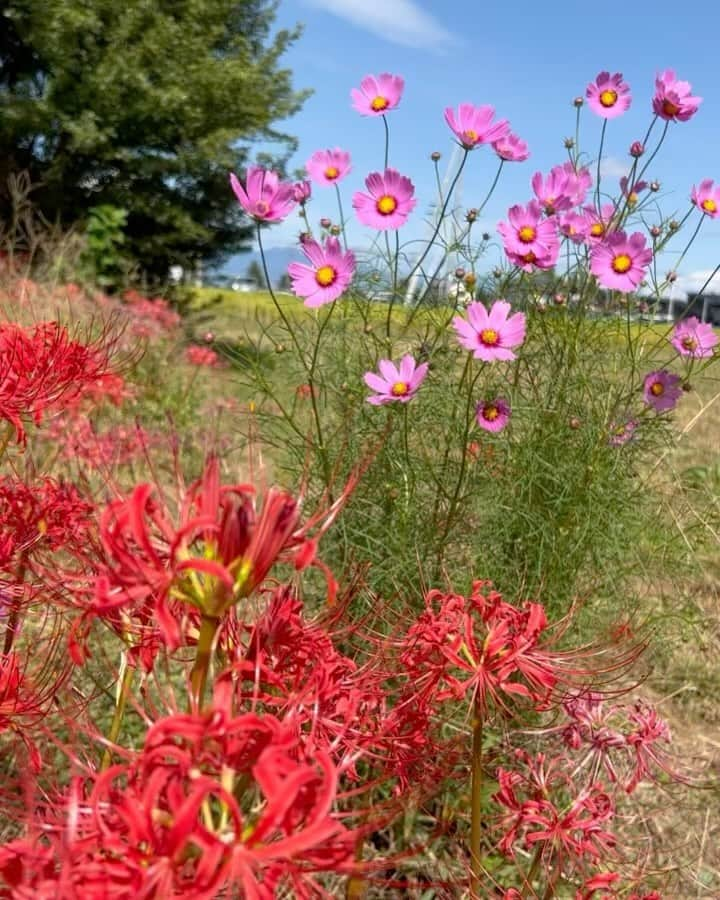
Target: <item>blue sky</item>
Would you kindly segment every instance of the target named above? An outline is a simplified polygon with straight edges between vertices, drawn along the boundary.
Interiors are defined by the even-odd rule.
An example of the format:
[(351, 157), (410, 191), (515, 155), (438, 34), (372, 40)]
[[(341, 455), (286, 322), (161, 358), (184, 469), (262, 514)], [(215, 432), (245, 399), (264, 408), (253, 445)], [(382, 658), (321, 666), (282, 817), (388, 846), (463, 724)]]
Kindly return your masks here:
[[(526, 163), (505, 165), (499, 188), (485, 211), (483, 227), (492, 232), (509, 205), (529, 200), (531, 174), (568, 159), (562, 139), (574, 133), (573, 100), (601, 70), (621, 71), (633, 89), (633, 106), (624, 117), (609, 122), (605, 145), (607, 189), (614, 190), (620, 173), (629, 165), (628, 148), (632, 140), (641, 138), (649, 125), (655, 73), (673, 67), (704, 101), (691, 122), (671, 124), (666, 142), (648, 173), (662, 183), (661, 208), (683, 214), (688, 210), (690, 185), (708, 177), (720, 182), (720, 88), (713, 42), (720, 19), (716, 0), (687, 0), (681, 5), (664, 0), (636, 0), (620, 4), (572, 4), (555, 0), (480, 3), (476, 0), (456, 0), (448, 4), (426, 0), (282, 0), (277, 25), (305, 24), (304, 34), (283, 60), (294, 71), (295, 85), (315, 90), (300, 113), (282, 125), (300, 139), (299, 149), (291, 165), (299, 168), (315, 149), (339, 146), (352, 152), (354, 170), (341, 185), (348, 214), (352, 192), (360, 188), (367, 172), (382, 169), (383, 129), (381, 120), (361, 117), (351, 109), (349, 93), (365, 74), (387, 71), (405, 76), (406, 90), (400, 107), (388, 116), (391, 132), (390, 164), (413, 179), (419, 201), (411, 222), (400, 231), (403, 241), (424, 235), (423, 217), (435, 197), (431, 150), (442, 151), (441, 171), (451, 158), (453, 145), (442, 115), (444, 108), (464, 101), (492, 105), (529, 144), (532, 156)], [(681, 285), (691, 288), (720, 261), (720, 219), (704, 223), (700, 237), (680, 266)], [(478, 205), (494, 176), (497, 160), (489, 147), (473, 151), (462, 184), (462, 206)], [(586, 106), (582, 116), (581, 149), (596, 158), (602, 122)], [(310, 210), (313, 221), (326, 214), (336, 219), (334, 190), (316, 188)], [(272, 247), (292, 244), (301, 224), (293, 217), (267, 234)], [(374, 233), (353, 222), (350, 232), (352, 244), (368, 247)], [(676, 259), (685, 242), (679, 235), (674, 246)], [(667, 253), (664, 269), (674, 268), (672, 252)]]

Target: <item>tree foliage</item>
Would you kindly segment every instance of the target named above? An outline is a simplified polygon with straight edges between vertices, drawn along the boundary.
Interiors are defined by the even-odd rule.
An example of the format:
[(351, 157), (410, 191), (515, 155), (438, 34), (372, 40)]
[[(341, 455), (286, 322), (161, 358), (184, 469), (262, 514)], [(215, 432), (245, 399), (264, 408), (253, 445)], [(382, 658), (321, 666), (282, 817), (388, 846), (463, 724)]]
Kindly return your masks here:
[(280, 65), (282, 54), (299, 35), (299, 29), (273, 31), (277, 3), (267, 0), (34, 0), (7, 0), (0, 11), (0, 216), (6, 215), (9, 200), (3, 192), (9, 173), (27, 170), (37, 187), (34, 197), (41, 213), (65, 226), (85, 225), (90, 210), (104, 204), (128, 211), (125, 250), (150, 278), (165, 278), (169, 264), (216, 263), (242, 245), (248, 231), (227, 184), (227, 172), (247, 164), (247, 141), (273, 141), (278, 165), (295, 145), (292, 138), (278, 131), (274, 124), (298, 111), (307, 93), (293, 90), (291, 72)]

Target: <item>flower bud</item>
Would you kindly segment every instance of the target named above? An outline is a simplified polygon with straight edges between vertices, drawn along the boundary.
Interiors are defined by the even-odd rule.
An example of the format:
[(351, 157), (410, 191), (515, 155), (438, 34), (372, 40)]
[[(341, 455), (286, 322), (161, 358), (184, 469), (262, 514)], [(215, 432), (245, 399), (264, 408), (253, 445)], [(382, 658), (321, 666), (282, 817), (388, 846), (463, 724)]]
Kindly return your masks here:
[(553, 298), (555, 304), (560, 306), (565, 304), (567, 300), (566, 295), (562, 293), (556, 293)]
[(329, 230), (331, 235), (337, 237), (341, 234), (342, 230), (340, 226), (336, 225), (332, 225)]
[(581, 425), (581, 421), (578, 417), (573, 416), (569, 420), (568, 424), (571, 429), (575, 430), (579, 429)]
[(438, 151), (432, 151), (430, 159), (434, 162), (438, 162), (441, 158), (441, 153)]
[(677, 280), (678, 276), (677, 272), (673, 270), (672, 270), (667, 273), (666, 278), (666, 279), (669, 283), (673, 283)]
[(571, 137), (566, 137), (563, 142), (566, 149), (573, 149), (575, 145), (575, 140)]
[(313, 235), (309, 232), (302, 232), (299, 236), (299, 241), (301, 245), (303, 245), (313, 241)]
[(502, 277), (503, 273), (501, 269), (497, 268), (495, 268), (492, 273), (494, 278), (498, 279)]
[(213, 332), (209, 330), (204, 334), (203, 339), (206, 343), (211, 343), (215, 340), (215, 336)]
[(478, 210), (474, 208), (471, 208), (467, 210), (465, 218), (468, 223), (472, 223), (477, 220), (478, 214)]
[(680, 223), (676, 220), (672, 219), (668, 224), (668, 228), (670, 232), (676, 232), (680, 227)]
[(460, 267), (456, 268), (456, 269), (454, 274), (456, 279), (462, 279), (464, 278), (466, 273), (464, 268)]
[(582, 107), (584, 104), (584, 98), (581, 96), (576, 96), (573, 101), (573, 105), (578, 108)]
[(653, 238), (658, 238), (661, 234), (661, 229), (659, 226), (655, 225), (650, 228), (650, 233)]
[(654, 192), (658, 192), (659, 191), (661, 186), (659, 182), (657, 181), (652, 181), (649, 185), (649, 189)]
[(635, 141), (630, 145), (629, 153), (632, 157), (637, 158), (641, 157), (645, 152), (645, 148), (641, 141)]
[(476, 285), (477, 279), (475, 274), (471, 272), (466, 274), (464, 280), (465, 285), (468, 289), (472, 289)]
[(324, 217), (320, 219), (320, 226), (324, 229), (328, 229), (330, 228), (332, 223), (330, 219), (326, 217)]

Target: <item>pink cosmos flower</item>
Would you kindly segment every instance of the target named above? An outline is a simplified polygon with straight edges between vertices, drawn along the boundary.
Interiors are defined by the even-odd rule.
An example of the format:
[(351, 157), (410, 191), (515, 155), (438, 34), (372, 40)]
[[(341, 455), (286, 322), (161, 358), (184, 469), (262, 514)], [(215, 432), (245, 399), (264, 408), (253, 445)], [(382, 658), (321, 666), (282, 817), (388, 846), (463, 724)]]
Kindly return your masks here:
[(512, 206), (508, 212), (508, 222), (499, 222), (497, 228), (502, 237), (506, 251), (522, 254), (531, 252), (541, 255), (552, 245), (557, 242), (557, 233), (555, 221), (551, 219), (543, 219), (540, 205), (532, 200), (526, 207), (519, 205)]
[(235, 196), (245, 212), (259, 222), (281, 222), (292, 210), (296, 204), (293, 184), (281, 182), (276, 172), (258, 167), (249, 167), (247, 171), (246, 182), (244, 189), (235, 173), (230, 173), (230, 183)]
[(527, 143), (513, 133), (508, 132), (505, 136), (492, 142), (492, 147), (499, 158), (505, 161), (514, 162), (519, 162), (527, 160), (530, 155)]
[(342, 180), (351, 170), (351, 158), (349, 153), (338, 148), (325, 150), (319, 150), (312, 154), (305, 167), (310, 178), (321, 186), (330, 186)]
[(559, 241), (557, 241), (547, 246), (542, 246), (538, 247), (538, 252), (533, 250), (525, 251), (517, 251), (505, 247), (505, 251), (508, 258), (512, 263), (524, 271), (528, 272), (532, 272), (536, 269), (548, 270), (554, 267), (558, 259), (560, 247)]
[(587, 239), (589, 226), (588, 221), (586, 216), (575, 212), (571, 210), (562, 214), (558, 218), (558, 225), (561, 232), (573, 242), (577, 244), (583, 243)]
[(625, 176), (620, 178), (620, 186), (622, 194), (627, 198), (628, 206), (632, 207), (636, 205), (639, 198), (639, 194), (649, 186), (646, 181), (638, 181), (631, 185), (627, 177)]
[(535, 196), (548, 215), (552, 215), (560, 211), (570, 209), (573, 205), (570, 191), (568, 185), (568, 173), (560, 166), (555, 166), (545, 178), (541, 172), (537, 172), (532, 176), (531, 185)]
[(588, 242), (592, 244), (602, 241), (611, 229), (611, 222), (613, 218), (615, 209), (613, 204), (604, 204), (599, 211), (593, 206), (589, 206), (582, 208), (587, 225), (586, 232)]
[(705, 214), (713, 218), (717, 218), (720, 214), (720, 185), (715, 189), (713, 180), (708, 179), (702, 180), (699, 186), (693, 186), (691, 193), (691, 201), (695, 205)]
[(653, 111), (661, 118), (667, 121), (688, 121), (697, 111), (703, 98), (690, 95), (692, 88), (689, 82), (677, 80), (674, 70), (665, 70), (656, 77), (655, 84), (656, 89), (652, 102)]
[(566, 187), (566, 191), (569, 195), (573, 206), (581, 205), (585, 200), (588, 190), (592, 187), (593, 181), (592, 175), (586, 166), (576, 170), (572, 162), (568, 161), (560, 167), (555, 167), (551, 172), (555, 171), (555, 169), (560, 168), (564, 171), (568, 179)]
[(615, 447), (622, 446), (633, 440), (638, 426), (637, 420), (631, 419), (623, 421), (614, 421), (610, 423), (609, 430), (608, 445)]
[(645, 236), (638, 231), (628, 237), (624, 232), (618, 231), (608, 235), (604, 241), (595, 245), (591, 252), (591, 271), (604, 287), (627, 293), (634, 291), (642, 281), (653, 256), (652, 250), (645, 247)]
[(367, 402), (376, 405), (382, 405), (396, 401), (406, 403), (414, 396), (427, 374), (429, 366), (428, 362), (417, 365), (411, 354), (407, 354), (402, 358), (398, 368), (391, 360), (381, 359), (378, 363), (379, 375), (373, 372), (367, 372), (364, 376), (365, 383), (376, 394), (367, 398)]
[(622, 72), (611, 75), (607, 70), (599, 73), (595, 80), (588, 85), (586, 92), (589, 107), (598, 115), (606, 119), (618, 117), (628, 110), (631, 104), (631, 98), (629, 85), (623, 81)]
[(365, 183), (369, 193), (356, 192), (353, 196), (352, 204), (361, 223), (379, 230), (397, 229), (404, 224), (417, 203), (414, 197), (414, 187), (411, 180), (394, 169), (389, 168), (383, 173), (373, 172), (366, 178)]
[(397, 107), (401, 99), (404, 87), (404, 80), (401, 76), (393, 75), (389, 73), (383, 73), (377, 76), (369, 75), (362, 79), (360, 89), (352, 88), (351, 95), (354, 109), (364, 116), (380, 116)]
[(657, 412), (664, 412), (674, 408), (683, 392), (680, 386), (680, 377), (665, 370), (657, 370), (646, 375), (644, 380), (643, 395), (645, 403), (650, 406)]
[(482, 144), (492, 143), (506, 137), (510, 128), (508, 120), (502, 120), (492, 123), (495, 112), (494, 107), (486, 105), (477, 107), (467, 103), (463, 103), (458, 106), (457, 115), (451, 107), (445, 109), (444, 118), (464, 149), (471, 150)]
[(355, 269), (355, 257), (352, 251), (343, 252), (337, 238), (328, 235), (323, 245), (313, 240), (305, 242), (300, 246), (310, 265), (294, 262), (287, 267), (292, 283), (292, 289), (296, 295), (304, 298), (304, 305), (310, 308), (315, 308), (334, 301), (342, 294), (351, 282)]
[(307, 202), (311, 198), (312, 189), (310, 181), (306, 180), (301, 180), (303, 181), (296, 182), (293, 186), (294, 197), (296, 202), (301, 205)]
[(718, 338), (710, 324), (702, 322), (695, 316), (691, 316), (676, 325), (670, 341), (680, 355), (695, 358), (705, 358), (713, 355), (713, 348), (718, 344)]
[(453, 321), (460, 345), (473, 352), (475, 358), (490, 362), (497, 360), (508, 361), (516, 358), (513, 349), (521, 345), (525, 339), (526, 323), (524, 314), (519, 312), (509, 317), (511, 305), (503, 300), (496, 300), (489, 312), (481, 302), (471, 302), (467, 309), (467, 319), (456, 315)]
[(479, 402), (476, 407), (476, 421), (480, 428), (492, 433), (497, 433), (503, 430), (506, 426), (510, 418), (511, 411), (509, 403), (503, 398), (497, 398), (493, 400)]
[(220, 359), (217, 353), (210, 348), (197, 345), (191, 345), (186, 348), (185, 355), (186, 361), (193, 365), (198, 366), (217, 367), (220, 363)]

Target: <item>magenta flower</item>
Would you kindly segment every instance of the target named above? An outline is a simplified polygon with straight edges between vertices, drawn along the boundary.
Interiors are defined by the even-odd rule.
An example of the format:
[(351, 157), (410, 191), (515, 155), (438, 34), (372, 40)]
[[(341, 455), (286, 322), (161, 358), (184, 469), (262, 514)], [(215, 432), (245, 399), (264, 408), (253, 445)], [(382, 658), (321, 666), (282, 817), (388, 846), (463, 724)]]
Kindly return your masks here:
[(634, 439), (638, 424), (637, 420), (631, 419), (619, 422), (615, 421), (610, 424), (608, 441), (609, 445), (615, 447), (625, 445)]
[(610, 224), (614, 215), (615, 209), (613, 204), (604, 204), (599, 211), (593, 206), (584, 207), (583, 211), (587, 226), (586, 231), (588, 242), (592, 244), (604, 240), (606, 234), (610, 232), (611, 228)]
[(577, 244), (582, 243), (587, 239), (589, 226), (588, 221), (586, 216), (575, 212), (571, 210), (562, 214), (558, 218), (558, 225), (561, 232), (572, 241)]
[(532, 250), (524, 252), (514, 251), (506, 247), (505, 251), (508, 258), (512, 263), (527, 272), (532, 272), (536, 269), (548, 270), (553, 268), (557, 261), (559, 255), (560, 245), (557, 240), (552, 244), (543, 248), (538, 252)]
[(567, 176), (566, 192), (570, 197), (572, 206), (581, 205), (585, 200), (586, 195), (593, 183), (593, 178), (588, 168), (584, 167), (576, 170), (572, 162), (569, 161), (561, 166), (554, 167), (552, 172), (560, 168)]
[(245, 188), (234, 173), (230, 173), (230, 183), (235, 196), (245, 212), (259, 222), (280, 222), (292, 211), (296, 204), (293, 184), (282, 182), (276, 172), (258, 167), (248, 167)]
[(471, 150), (480, 145), (497, 141), (505, 137), (509, 132), (510, 127), (508, 120), (502, 120), (492, 123), (495, 112), (494, 107), (485, 105), (477, 107), (467, 103), (461, 103), (458, 108), (457, 115), (451, 107), (445, 109), (444, 118), (464, 149)]
[(380, 116), (397, 107), (401, 99), (404, 87), (404, 80), (401, 76), (393, 75), (389, 73), (383, 73), (377, 76), (369, 75), (362, 79), (359, 89), (352, 89), (351, 94), (353, 108), (363, 116)]
[(303, 180), (295, 183), (293, 186), (294, 198), (297, 203), (301, 205), (305, 204), (310, 199), (312, 191), (311, 183), (307, 180)]
[(703, 99), (691, 95), (692, 88), (689, 82), (677, 80), (673, 70), (665, 70), (656, 77), (655, 84), (656, 89), (652, 102), (653, 111), (661, 118), (668, 121), (687, 121), (694, 115)]
[(702, 322), (695, 316), (691, 316), (676, 325), (670, 341), (680, 355), (693, 358), (705, 358), (713, 355), (713, 348), (718, 344), (718, 338), (710, 324)]
[(492, 142), (492, 147), (499, 158), (505, 161), (512, 162), (519, 162), (527, 160), (530, 155), (527, 143), (513, 133), (508, 132), (505, 136)]
[(715, 189), (713, 180), (708, 179), (702, 180), (699, 186), (693, 186), (691, 193), (691, 201), (695, 205), (705, 214), (713, 218), (717, 218), (720, 213), (720, 185)]
[(536, 172), (531, 179), (531, 185), (535, 196), (547, 214), (552, 215), (560, 211), (570, 209), (573, 205), (571, 194), (568, 185), (568, 173), (560, 166), (555, 166), (545, 178), (541, 172)]
[(643, 388), (644, 402), (658, 412), (668, 411), (674, 408), (683, 392), (680, 386), (680, 377), (665, 370), (657, 370), (645, 376)]
[(512, 206), (508, 212), (508, 222), (499, 222), (497, 228), (502, 237), (506, 251), (523, 255), (530, 252), (540, 256), (547, 251), (557, 240), (557, 231), (555, 221), (550, 219), (543, 219), (540, 205), (532, 200), (526, 207), (519, 205)]
[(631, 98), (629, 85), (623, 81), (622, 72), (611, 75), (607, 70), (599, 73), (595, 80), (588, 85), (586, 92), (589, 106), (594, 113), (606, 119), (618, 117), (628, 110), (631, 104)]
[(356, 192), (353, 196), (352, 204), (361, 223), (379, 230), (397, 229), (404, 224), (417, 203), (414, 197), (414, 187), (410, 179), (402, 175), (395, 169), (389, 168), (383, 173), (373, 172), (366, 178), (365, 183), (369, 193)]
[(503, 398), (497, 398), (492, 400), (479, 402), (476, 407), (476, 421), (480, 428), (492, 433), (497, 433), (503, 430), (506, 426), (510, 418), (511, 410), (508, 402)]
[(604, 287), (627, 293), (634, 291), (642, 281), (653, 256), (652, 250), (645, 247), (645, 236), (638, 231), (628, 237), (624, 232), (618, 231), (608, 235), (604, 241), (593, 246), (591, 253), (591, 271)]
[(511, 306), (507, 301), (496, 300), (489, 312), (481, 302), (471, 302), (467, 308), (467, 320), (460, 316), (455, 316), (453, 322), (460, 344), (465, 348), (473, 352), (474, 357), (489, 362), (496, 360), (509, 361), (516, 358), (513, 349), (521, 345), (525, 339), (526, 323), (524, 314), (519, 312), (509, 317)]
[(649, 186), (648, 182), (640, 180), (631, 185), (630, 186), (629, 179), (625, 176), (621, 177), (619, 182), (622, 194), (627, 198), (628, 206), (632, 207), (636, 205), (639, 199), (639, 194)]
[(427, 374), (429, 367), (428, 363), (417, 365), (412, 356), (408, 354), (402, 358), (398, 368), (391, 360), (381, 359), (378, 363), (379, 375), (373, 372), (367, 372), (364, 376), (365, 383), (376, 394), (367, 398), (367, 402), (376, 405), (382, 405), (396, 401), (406, 403), (414, 396)]
[(355, 269), (355, 257), (352, 251), (343, 252), (337, 238), (329, 236), (322, 245), (313, 240), (302, 242), (301, 249), (311, 265), (293, 262), (288, 267), (294, 293), (304, 298), (304, 305), (310, 308), (315, 308), (334, 301), (344, 292), (352, 280)]
[(342, 180), (351, 170), (351, 158), (349, 153), (338, 148), (325, 150), (319, 150), (312, 154), (305, 167), (310, 178), (321, 186), (330, 186)]

